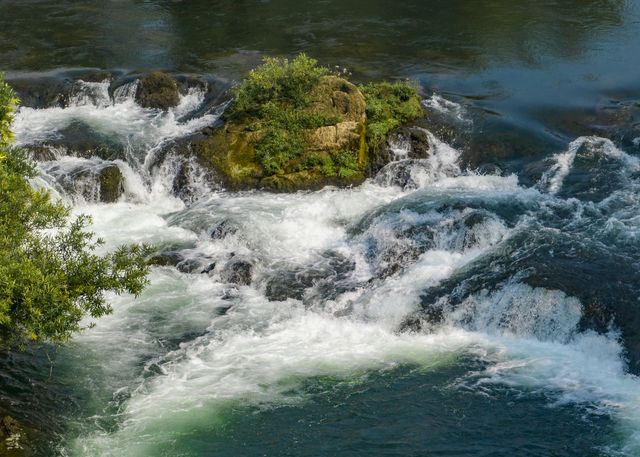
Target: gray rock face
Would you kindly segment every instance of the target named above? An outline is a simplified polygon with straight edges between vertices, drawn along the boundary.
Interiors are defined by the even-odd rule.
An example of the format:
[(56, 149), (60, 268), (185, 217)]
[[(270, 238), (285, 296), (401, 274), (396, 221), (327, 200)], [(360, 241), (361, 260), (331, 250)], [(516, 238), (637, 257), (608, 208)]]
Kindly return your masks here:
[(232, 260), (226, 265), (221, 273), (221, 276), (224, 281), (240, 285), (249, 285), (252, 281), (252, 274), (253, 266), (251, 262), (239, 259), (237, 260)]

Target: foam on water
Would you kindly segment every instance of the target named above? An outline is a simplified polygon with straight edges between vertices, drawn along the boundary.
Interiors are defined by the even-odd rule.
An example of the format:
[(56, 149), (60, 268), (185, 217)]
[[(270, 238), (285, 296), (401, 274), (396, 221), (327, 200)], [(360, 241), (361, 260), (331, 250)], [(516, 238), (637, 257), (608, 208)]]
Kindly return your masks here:
[(68, 107), (60, 108), (37, 109), (22, 107), (18, 110), (14, 123), (14, 129), (18, 145), (36, 144), (61, 138), (59, 133), (74, 123), (80, 122), (96, 134), (98, 134), (145, 155), (137, 160), (144, 159), (148, 152), (171, 139), (187, 135), (214, 123), (221, 113), (217, 111), (183, 121), (184, 116), (203, 104), (204, 98), (204, 91), (192, 88), (187, 95), (181, 96), (179, 105), (165, 112), (158, 110), (141, 108), (130, 95), (117, 97), (113, 101), (108, 94), (108, 82), (103, 83), (81, 83), (89, 87), (91, 91), (82, 91), (76, 96), (72, 96)]
[(423, 106), (429, 110), (437, 112), (446, 116), (462, 124), (469, 124), (472, 122), (468, 116), (466, 111), (463, 105), (457, 103), (447, 99), (436, 93), (433, 93), (431, 97), (422, 102)]
[[(557, 157), (537, 189), (523, 189), (515, 176), (489, 176), (460, 171), (459, 152), (428, 132), (432, 155), (411, 165), (412, 186), (395, 186), (390, 165), (389, 180), (373, 180), (353, 189), (326, 188), (320, 191), (289, 194), (215, 192), (205, 188), (189, 206), (171, 194), (169, 177), (175, 175), (176, 160), (169, 160), (146, 176), (149, 158), (161, 143), (194, 131), (215, 121), (216, 113), (180, 121), (203, 102), (198, 91), (183, 97), (180, 106), (167, 113), (139, 108), (129, 97), (120, 93), (115, 102), (105, 103), (102, 82), (87, 86), (96, 96), (79, 96), (71, 107), (36, 110), (21, 108), (16, 121), (18, 140), (24, 145), (56, 138), (59, 131), (77, 120), (132, 147), (140, 155), (138, 163), (116, 162), (125, 176), (125, 197), (115, 204), (97, 204), (89, 199), (74, 200), (74, 212), (92, 215), (94, 231), (107, 240), (106, 250), (123, 243), (143, 242), (176, 247), (182, 255), (217, 263), (211, 274), (182, 273), (171, 267), (154, 267), (151, 285), (137, 301), (127, 296), (109, 296), (115, 312), (75, 339), (76, 347), (63, 351), (58, 364), (67, 371), (71, 383), (90, 383), (97, 406), (89, 423), (73, 423), (60, 451), (63, 455), (159, 455), (190, 431), (223, 426), (225, 410), (236, 405), (253, 405), (265, 408), (305, 403), (307, 396), (301, 386), (305, 378), (326, 375), (348, 380), (410, 363), (431, 370), (454, 363), (462, 353), (486, 362), (487, 369), (462, 376), (458, 383), (481, 392), (494, 383), (524, 392), (547, 392), (552, 402), (583, 404), (593, 411), (613, 415), (623, 439), (605, 452), (640, 455), (640, 381), (626, 373), (617, 336), (577, 332), (583, 304), (560, 291), (531, 287), (514, 280), (492, 290), (480, 291), (449, 310), (444, 323), (427, 332), (397, 332), (404, 318), (419, 309), (422, 293), (501, 245), (529, 221), (555, 205), (584, 210), (586, 205), (558, 200), (557, 195), (583, 145), (597, 143), (602, 152), (635, 168), (638, 162), (603, 140), (579, 138)], [(344, 275), (344, 288), (323, 293), (320, 281), (311, 282), (302, 298), (269, 299), (265, 294), (270, 277), (282, 264), (303, 270), (325, 262), (327, 253), (354, 262)], [(62, 158), (40, 164), (37, 182), (69, 196), (56, 174), (68, 174), (79, 167), (101, 167), (101, 159)], [(250, 285), (228, 284), (218, 270), (235, 255), (251, 260), (254, 277)], [(516, 224), (489, 209), (499, 201), (515, 202), (529, 208)], [(217, 238), (209, 235), (223, 221), (239, 229)], [(436, 96), (426, 104), (456, 113), (456, 107)], [(616, 220), (630, 227), (635, 219), (616, 212)], [(479, 209), (458, 202), (487, 202)]]
[(569, 174), (579, 151), (584, 150), (584, 155), (593, 154), (614, 159), (624, 164), (627, 170), (636, 170), (640, 169), (640, 160), (636, 157), (631, 156), (617, 148), (611, 140), (598, 137), (593, 136), (589, 137), (580, 137), (570, 143), (567, 151), (553, 156), (554, 163), (549, 170), (544, 173), (540, 181), (539, 186), (551, 194), (556, 194), (562, 187), (564, 180)]
[[(638, 379), (625, 373), (617, 337), (575, 332), (582, 308), (578, 300), (561, 292), (511, 284), (496, 292), (473, 297), (451, 315), (448, 324), (432, 333), (396, 333), (398, 322), (418, 305), (421, 290), (444, 279), (510, 234), (508, 229), (496, 219), (477, 227), (487, 237), (469, 249), (459, 251), (445, 235), (436, 249), (429, 250), (401, 274), (391, 277), (373, 289), (360, 288), (308, 309), (296, 300), (268, 302), (259, 286), (229, 286), (202, 275), (180, 274), (171, 269), (154, 272), (154, 284), (138, 304), (124, 297), (117, 300), (119, 311), (76, 341), (80, 351), (92, 344), (136, 348), (130, 358), (113, 355), (125, 364), (114, 371), (136, 370), (136, 361), (144, 354), (159, 354), (144, 366), (156, 366), (157, 375), (121, 382), (133, 385), (128, 399), (120, 404), (117, 431), (85, 433), (69, 444), (70, 455), (120, 455), (125, 452), (152, 456), (190, 430), (222, 426), (226, 409), (235, 403), (268, 407), (305, 402), (305, 393), (297, 386), (308, 377), (327, 375), (347, 380), (372, 370), (387, 370), (405, 362), (436, 370), (466, 352), (489, 363), (486, 371), (471, 374), (459, 381), (480, 391), (492, 384), (506, 385), (518, 391), (547, 391), (557, 404), (575, 403), (617, 418), (625, 443), (609, 450), (633, 456), (638, 448)], [(338, 247), (362, 260), (361, 245), (350, 240), (344, 228), (369, 210), (402, 197), (407, 193), (367, 184), (360, 189), (279, 195), (252, 193), (233, 195), (219, 194), (180, 213), (176, 220), (185, 220), (189, 211), (243, 218), (242, 239), (235, 238), (230, 249), (244, 248), (270, 260), (280, 257), (302, 263), (320, 250)], [(229, 308), (224, 316), (208, 316), (209, 324), (202, 335), (165, 354), (145, 327), (150, 305), (160, 310), (175, 308), (177, 303), (183, 303), (167, 320), (175, 320), (173, 333), (182, 331), (217, 308)], [(512, 177), (503, 178), (469, 175), (450, 180), (446, 187), (466, 192), (485, 193), (490, 200), (492, 192), (528, 192), (517, 187)], [(128, 228), (128, 233), (108, 236), (110, 242), (144, 239), (141, 232), (179, 240), (197, 237), (198, 249), (204, 251), (219, 243), (187, 230), (171, 235), (158, 217), (157, 230), (149, 222)], [(98, 231), (108, 234), (114, 221), (100, 210), (93, 214), (103, 225)], [(122, 204), (114, 205), (112, 215), (127, 218)], [(182, 290), (187, 300), (176, 297), (175, 290)], [(145, 210), (162, 212), (172, 209), (165, 207)], [(161, 333), (171, 335), (173, 331), (163, 326)], [(504, 182), (486, 185), (486, 179)], [(417, 217), (406, 212), (402, 218)]]

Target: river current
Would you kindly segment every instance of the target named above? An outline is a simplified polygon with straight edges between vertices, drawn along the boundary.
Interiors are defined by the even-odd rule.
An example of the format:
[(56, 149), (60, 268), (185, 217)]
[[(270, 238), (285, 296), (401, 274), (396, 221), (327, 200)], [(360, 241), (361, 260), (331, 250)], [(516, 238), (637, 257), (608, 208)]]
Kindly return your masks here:
[[(92, 216), (92, 230), (106, 241), (105, 251), (124, 243), (152, 243), (177, 265), (153, 266), (150, 286), (138, 297), (109, 295), (114, 312), (61, 348), (35, 347), (0, 359), (0, 402), (15, 416), (44, 432), (46, 439), (37, 456), (470, 456), (640, 456), (640, 344), (638, 340), (640, 279), (640, 88), (637, 83), (638, 9), (634, 2), (558, 2), (520, 7), (501, 1), (476, 10), (467, 2), (407, 2), (403, 5), (320, 2), (317, 7), (259, 2), (223, 2), (195, 15), (206, 2), (195, 2), (189, 16), (181, 2), (120, 2), (100, 7), (78, 2), (50, 6), (28, 26), (26, 6), (0, 2), (6, 23), (0, 43), (17, 43), (0, 57), (9, 81), (28, 95), (66, 81), (68, 97), (63, 105), (26, 97), (14, 123), (18, 144), (30, 150), (46, 142), (48, 155), (40, 154), (33, 186), (44, 187), (73, 206), (73, 213)], [(301, 50), (351, 68), (356, 78), (409, 77), (421, 87), (426, 118), (415, 126), (428, 136), (429, 159), (409, 160), (406, 139), (397, 138), (396, 160), (359, 187), (287, 194), (227, 191), (205, 179), (205, 173), (179, 153), (180, 144), (216, 121), (226, 107), (225, 89), (264, 54), (288, 54)], [(134, 101), (136, 69), (158, 68), (205, 76), (212, 90), (193, 88), (168, 113), (139, 107)], [(98, 172), (115, 164), (124, 176), (124, 194), (114, 203), (101, 203)], [(109, 69), (125, 82), (111, 94), (108, 82), (82, 81), (94, 68)], [(78, 144), (105, 144), (118, 154), (101, 158), (77, 154)], [(230, 265), (252, 265), (248, 284), (235, 284), (227, 277)], [(130, 26), (142, 30), (138, 43), (106, 39)], [(186, 166), (192, 179), (178, 193), (175, 182)], [(58, 36), (51, 43), (38, 36)]]

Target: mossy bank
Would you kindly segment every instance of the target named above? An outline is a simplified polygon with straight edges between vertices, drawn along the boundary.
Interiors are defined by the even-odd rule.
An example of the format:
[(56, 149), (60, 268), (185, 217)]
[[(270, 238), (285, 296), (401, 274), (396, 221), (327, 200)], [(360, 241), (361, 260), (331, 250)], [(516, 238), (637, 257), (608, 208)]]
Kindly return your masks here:
[(408, 82), (378, 83), (356, 86), (340, 74), (333, 74), (326, 68), (317, 65), (315, 60), (302, 54), (290, 61), (282, 58), (268, 58), (233, 90), (233, 101), (223, 116), (224, 124), (218, 128), (206, 129), (207, 137), (192, 141), (191, 150), (205, 167), (213, 169), (229, 190), (265, 189), (285, 192), (306, 189), (316, 189), (329, 185), (346, 186), (359, 184), (372, 174), (372, 163), (380, 164), (378, 151), (392, 130), (424, 115), (417, 89)]

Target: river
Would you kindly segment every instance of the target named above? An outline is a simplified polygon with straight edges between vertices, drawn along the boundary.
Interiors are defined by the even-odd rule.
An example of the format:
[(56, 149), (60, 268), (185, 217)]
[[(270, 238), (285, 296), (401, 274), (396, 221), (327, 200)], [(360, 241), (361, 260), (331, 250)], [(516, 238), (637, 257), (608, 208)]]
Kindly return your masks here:
[[(409, 1), (395, 4), (381, 1), (60, 1), (19, 2), (0, 1), (0, 68), (24, 96), (15, 124), (18, 144), (28, 148), (49, 141), (58, 146), (38, 164), (34, 185), (46, 188), (73, 206), (73, 213), (93, 216), (92, 228), (110, 250), (122, 243), (148, 242), (181, 259), (177, 266), (153, 266), (150, 286), (138, 297), (109, 295), (114, 312), (61, 348), (37, 347), (0, 357), (0, 401), (14, 416), (41, 430), (46, 438), (38, 456), (454, 456), (640, 456), (640, 344), (638, 339), (640, 274), (640, 2), (603, 0), (519, 2)], [(418, 123), (429, 139), (429, 159), (406, 160), (400, 143), (397, 161), (359, 187), (287, 194), (227, 191), (205, 180), (194, 162), (188, 188), (176, 193), (175, 180), (185, 162), (174, 147), (217, 120), (225, 106), (225, 91), (266, 55), (293, 56), (303, 51), (332, 67), (348, 68), (354, 81), (409, 79), (421, 87), (427, 119)], [(164, 112), (140, 108), (134, 101), (135, 75), (155, 68), (208, 81), (210, 89), (192, 88), (174, 109)], [(124, 175), (124, 193), (116, 203), (100, 203), (96, 171), (114, 163)], [(224, 270), (238, 260), (252, 265), (249, 284), (231, 284)], [(86, 143), (116, 150), (112, 158), (77, 157), (65, 153)], [(122, 81), (119, 91), (109, 93), (109, 83), (81, 80), (105, 69)], [(63, 104), (49, 102), (61, 86), (70, 94)]]

